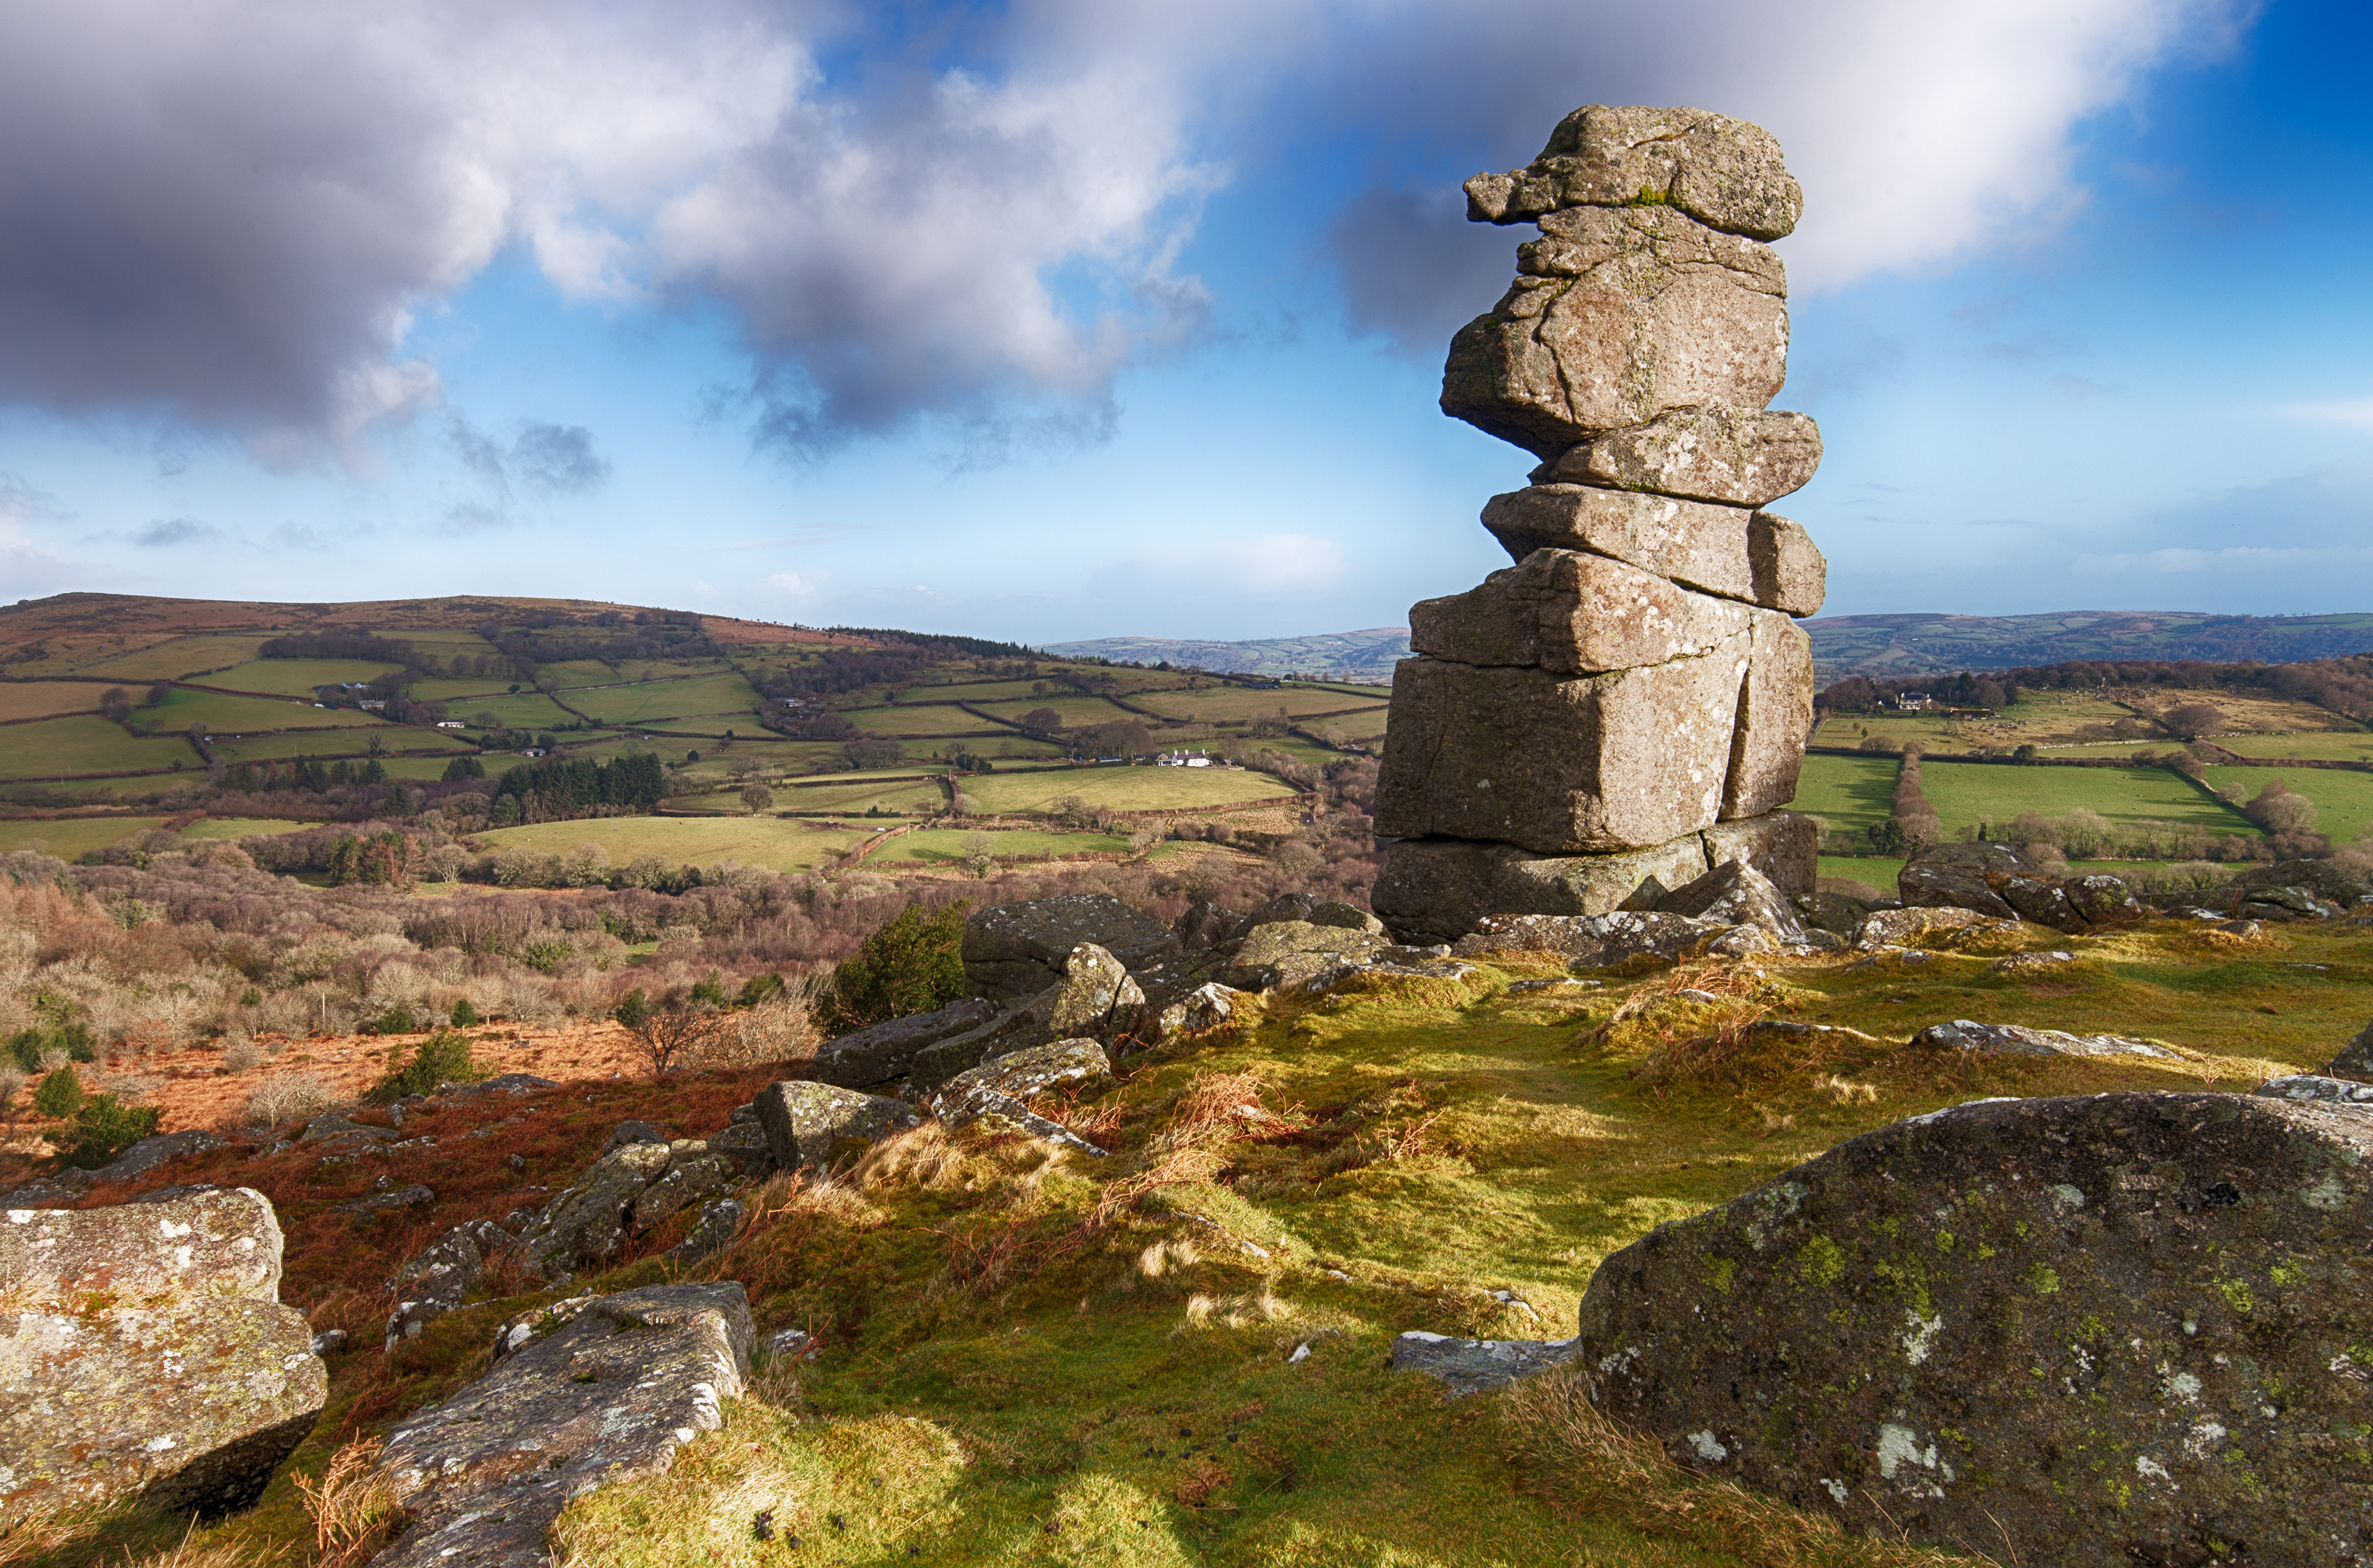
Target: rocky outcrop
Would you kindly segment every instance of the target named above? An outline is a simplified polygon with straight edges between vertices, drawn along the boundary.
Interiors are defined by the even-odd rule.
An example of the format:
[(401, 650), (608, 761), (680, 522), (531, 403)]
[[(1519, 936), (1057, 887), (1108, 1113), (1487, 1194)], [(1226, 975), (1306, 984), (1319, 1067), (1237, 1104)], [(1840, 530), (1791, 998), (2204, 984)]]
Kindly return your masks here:
[(1906, 908), (1954, 908), (2006, 920), (2023, 920), (2073, 934), (2137, 921), (2147, 913), (2122, 879), (2100, 873), (2064, 878), (2052, 877), (2022, 851), (2004, 844), (1956, 843), (1926, 846), (1908, 859), (1899, 876), (1899, 892)]
[(1239, 943), (1222, 977), (1224, 984), (1238, 991), (1257, 991), (1298, 987), (1323, 971), (1372, 959), (1391, 944), (1379, 920), (1364, 916), (1365, 925), (1324, 924), (1306, 920), (1274, 921), (1252, 927)]
[(2373, 1023), (2351, 1040), (2322, 1070), (2326, 1075), (2373, 1083)]
[(843, 1159), (890, 1134), (919, 1123), (921, 1117), (911, 1108), (898, 1100), (812, 1082), (784, 1081), (769, 1085), (754, 1100), (777, 1167), (783, 1171), (827, 1170)]
[(960, 1001), (931, 1012), (886, 1021), (836, 1038), (820, 1047), (812, 1060), (798, 1065), (801, 1077), (850, 1088), (865, 1088), (905, 1076), (917, 1052), (988, 1023), (998, 1015), (997, 1005), (982, 996)]
[(664, 1285), (559, 1303), (506, 1325), (497, 1335), (494, 1368), (450, 1400), (398, 1423), (377, 1466), (414, 1522), (375, 1562), (381, 1568), (441, 1568), (459, 1562), (478, 1568), (546, 1568), (545, 1533), (567, 1501), (600, 1487), (664, 1473), (679, 1447), (721, 1424), (720, 1404), (742, 1391), (754, 1335), (744, 1288), (737, 1282)]
[(525, 1229), (520, 1240), (525, 1264), (549, 1279), (611, 1258), (622, 1249), (630, 1232), (629, 1216), (634, 1201), (668, 1168), (672, 1155), (667, 1144), (637, 1142), (622, 1144), (599, 1157), (576, 1181), (555, 1197)]
[(1104, 1047), (1093, 1039), (1078, 1038), (1010, 1053), (958, 1074), (933, 1095), (931, 1102), (935, 1110), (947, 1099), (977, 1088), (986, 1088), (1022, 1100), (1056, 1089), (1076, 1092), (1104, 1088), (1112, 1083), (1112, 1066)]
[[(1443, 410), (1541, 457), (1526, 489), (1491, 498), (1482, 520), (1517, 563), (1470, 591), (1411, 610), (1412, 656), (1397, 668), (1374, 815), (1389, 845), (1376, 885), (1375, 908), (1402, 943), (1455, 942), (1491, 914), (1597, 915), (1633, 907), (1647, 881), (1670, 890), (1745, 853), (1705, 854), (1701, 836), (1724, 824), (1768, 824), (1792, 798), (1812, 718), (1811, 645), (1792, 619), (1820, 608), (1826, 566), (1801, 527), (1760, 508), (1810, 481), (1822, 448), (1812, 419), (1766, 408), (1784, 378), (1788, 331), (1784, 269), (1759, 238), (1790, 230), (1802, 199), (1768, 133), (1701, 110), (1590, 106), (1570, 115), (1527, 169), (1469, 180), (1470, 216), (1497, 223), (1537, 220), (1539, 236), (1518, 248), (1518, 278), (1499, 305), (1455, 335), (1444, 373)], [(1814, 890), (1810, 852), (1756, 868), (1787, 900)]]
[(2373, 1115), (2266, 1098), (2170, 1092), (1979, 1102), (1914, 1119), (1853, 1140), (1717, 1209), (1657, 1228), (1600, 1266), (1580, 1307), (1580, 1350), (1600, 1410), (1658, 1438), (1674, 1459), (1867, 1528), (2024, 1562), (2311, 1564), (2364, 1560), (2367, 1506), (2348, 1480), (2371, 1465), (2361, 1438), (2369, 1411), (2360, 1260), (2373, 1225)]
[(454, 1227), (401, 1266), (390, 1283), (398, 1301), (386, 1325), (382, 1342), (390, 1350), (422, 1332), (430, 1323), (460, 1308), (470, 1294), (484, 1285), (487, 1265), (494, 1258), (516, 1245), (516, 1238), (491, 1221), (481, 1219)]
[(168, 1202), (76, 1211), (10, 1210), (0, 1214), (0, 1520), (135, 1493), (164, 1507), (216, 1514), (245, 1508), (259, 1496), (276, 1467), (308, 1435), (326, 1400), (327, 1376), (303, 1315), (278, 1303), (283, 1238), (270, 1202), (250, 1189), (207, 1191)]
[(2339, 1107), (2373, 1109), (2373, 1083), (2320, 1074), (2291, 1074), (2268, 1080), (2252, 1092), (2258, 1096), (2301, 1103), (2322, 1103)]
[(1069, 896), (992, 906), (971, 916), (965, 923), (960, 949), (965, 973), (978, 995), (1007, 1005), (1039, 993), (1063, 981), (1071, 954), (1081, 944), (1093, 944), (1113, 954), (1128, 970), (1140, 970), (1178, 949), (1177, 938), (1160, 922), (1105, 894)]
[(1986, 1024), (1968, 1019), (1928, 1026), (1914, 1036), (1914, 1044), (1986, 1054), (2041, 1056), (2133, 1057), (2180, 1061), (2180, 1052), (2148, 1040), (2111, 1035), (2079, 1036), (2061, 1030), (2034, 1028), (2024, 1026)]

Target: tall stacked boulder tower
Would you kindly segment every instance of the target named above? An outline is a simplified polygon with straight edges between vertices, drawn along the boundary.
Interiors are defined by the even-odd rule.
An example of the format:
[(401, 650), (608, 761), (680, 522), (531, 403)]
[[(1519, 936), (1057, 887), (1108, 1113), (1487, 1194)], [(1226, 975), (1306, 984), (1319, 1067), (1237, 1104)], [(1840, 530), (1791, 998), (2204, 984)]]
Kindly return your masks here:
[(1567, 116), (1526, 168), (1468, 180), (1469, 220), (1538, 226), (1518, 249), (1518, 277), (1497, 306), (1455, 334), (1444, 375), (1443, 410), (1541, 459), (1526, 488), (1491, 498), (1480, 519), (1517, 562), (1467, 592), (1411, 608), (1412, 656), (1397, 666), (1374, 817), (1391, 843), (1372, 901), (1402, 941), (1454, 941), (1489, 913), (1591, 915), (1638, 907), (1732, 860), (1745, 861), (1791, 896), (1812, 890), (1818, 835), (1811, 820), (1788, 812), (1813, 714), (1810, 641), (1790, 618), (1815, 614), (1824, 596), (1825, 562), (1800, 525), (1763, 508), (1810, 481), (1822, 449), (1813, 419), (1767, 409), (1784, 381), (1788, 328), (1783, 264), (1767, 243), (1792, 232), (1803, 201), (1774, 137), (1751, 123), (1697, 110), (1588, 106)]

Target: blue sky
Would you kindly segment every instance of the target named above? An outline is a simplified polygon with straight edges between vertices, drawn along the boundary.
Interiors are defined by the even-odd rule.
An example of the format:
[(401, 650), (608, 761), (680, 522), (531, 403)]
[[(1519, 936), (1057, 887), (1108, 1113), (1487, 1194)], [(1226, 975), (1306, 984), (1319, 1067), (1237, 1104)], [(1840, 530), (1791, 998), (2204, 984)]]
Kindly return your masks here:
[(1817, 415), (1829, 450), (1818, 479), (1782, 505), (1830, 556), (1830, 613), (2180, 608), (2262, 614), (2373, 609), (2373, 312), (2365, 276), (2373, 190), (2360, 8), (2279, 0), (2004, 0), (1971, 15), (1887, 3), (1404, 4), (623, 5), (484, 7), (402, 0), (363, 13), (242, 0), (29, 0), (0, 14), (0, 601), (70, 589), (324, 600), (473, 591), (587, 597), (826, 624), (898, 625), (1040, 642), (1112, 635), (1261, 637), (1402, 623), (1411, 599), (1460, 590), (1505, 561), (1474, 519), (1532, 460), (1435, 410), (1446, 338), (1504, 287), (1520, 232), (1463, 223), (1460, 180), (1526, 161), (1562, 113), (1584, 101), (1688, 103), (1758, 120), (1780, 136), (1806, 191), (1806, 220), (1780, 247), (1794, 285), (1791, 381), (1775, 404)]

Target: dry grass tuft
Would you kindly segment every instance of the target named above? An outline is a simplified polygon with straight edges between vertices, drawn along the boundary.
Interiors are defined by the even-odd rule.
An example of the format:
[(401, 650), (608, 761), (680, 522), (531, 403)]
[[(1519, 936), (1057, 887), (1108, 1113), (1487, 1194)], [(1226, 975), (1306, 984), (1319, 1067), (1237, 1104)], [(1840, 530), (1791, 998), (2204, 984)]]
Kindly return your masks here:
[(1971, 1559), (1904, 1541), (1850, 1537), (1837, 1520), (1750, 1493), (1735, 1482), (1696, 1477), (1674, 1463), (1653, 1439), (1621, 1429), (1590, 1404), (1582, 1375), (1552, 1373), (1514, 1383), (1497, 1399), (1513, 1460), (1525, 1468), (1530, 1490), (1565, 1515), (1616, 1520), (1654, 1535), (1677, 1538), (1754, 1568), (1942, 1568)]
[(294, 1482), (314, 1527), (317, 1568), (351, 1568), (374, 1557), (402, 1521), (402, 1513), (388, 1481), (373, 1468), (382, 1440), (367, 1436), (348, 1442), (336, 1450), (320, 1477), (295, 1476)]
[(1257, 1292), (1217, 1296), (1198, 1293), (1191, 1295), (1185, 1307), (1185, 1320), (1177, 1332), (1189, 1328), (1207, 1329), (1216, 1322), (1238, 1329), (1276, 1321), (1292, 1314), (1292, 1306), (1273, 1295), (1270, 1281), (1264, 1280)]

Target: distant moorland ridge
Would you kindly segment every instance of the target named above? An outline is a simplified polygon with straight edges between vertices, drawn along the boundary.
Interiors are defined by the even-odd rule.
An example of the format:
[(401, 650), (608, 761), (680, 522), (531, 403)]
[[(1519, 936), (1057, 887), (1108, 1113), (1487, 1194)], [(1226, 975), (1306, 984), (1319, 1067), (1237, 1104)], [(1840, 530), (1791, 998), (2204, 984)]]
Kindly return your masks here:
[(2075, 611), (1994, 617), (1928, 613), (1827, 617), (1802, 621), (1813, 643), (1817, 672), (1824, 684), (1847, 677), (2011, 668), (2078, 660), (2143, 660), (2286, 663), (2373, 652), (2373, 612), (2270, 618), (2188, 611)]

